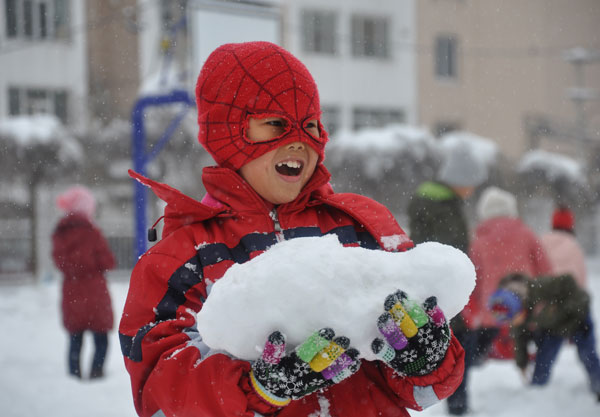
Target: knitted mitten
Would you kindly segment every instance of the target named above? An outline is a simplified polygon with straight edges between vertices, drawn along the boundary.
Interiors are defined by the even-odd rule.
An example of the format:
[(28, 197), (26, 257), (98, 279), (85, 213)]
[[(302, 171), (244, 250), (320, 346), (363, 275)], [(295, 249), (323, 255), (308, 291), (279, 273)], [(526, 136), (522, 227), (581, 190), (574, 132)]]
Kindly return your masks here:
[(398, 291), (386, 297), (384, 305), (385, 312), (378, 319), (378, 328), (383, 337), (374, 339), (371, 346), (374, 353), (397, 373), (403, 376), (426, 375), (438, 367), (443, 360), (449, 345), (451, 334), (446, 318), (438, 305), (436, 297), (430, 297), (421, 305), (408, 297), (406, 293)]
[(298, 399), (339, 382), (356, 372), (360, 368), (359, 352), (355, 349), (349, 348), (350, 340), (345, 337), (335, 337), (333, 329), (325, 328), (314, 333), (301, 345), (289, 354), (285, 353), (285, 337), (281, 332), (275, 331), (268, 338), (261, 357), (253, 363), (250, 378), (252, 386), (259, 396), (267, 402), (277, 406), (285, 406), (292, 400)]

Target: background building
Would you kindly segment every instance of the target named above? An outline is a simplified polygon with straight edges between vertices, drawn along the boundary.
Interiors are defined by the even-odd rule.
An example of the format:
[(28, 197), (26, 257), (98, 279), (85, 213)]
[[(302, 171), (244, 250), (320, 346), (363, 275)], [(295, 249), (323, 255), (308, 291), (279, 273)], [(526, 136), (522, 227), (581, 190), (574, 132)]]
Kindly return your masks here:
[(0, 12), (0, 117), (4, 117), (24, 114), (45, 113), (55, 114), (62, 122), (74, 125), (85, 125), (88, 120), (87, 98), (88, 94), (88, 76), (86, 28), (86, 2), (66, 0), (4, 0)]
[[(343, 132), (400, 123), (430, 130), (436, 137), (453, 130), (464, 130), (495, 142), (508, 168), (495, 174), (526, 197), (530, 223), (543, 222), (538, 214), (553, 204), (551, 193), (534, 180), (528, 188), (516, 179), (516, 164), (530, 149), (545, 149), (576, 159), (588, 168), (586, 189), (579, 195), (584, 229), (592, 234), (600, 220), (597, 208), (600, 192), (600, 46), (600, 3), (596, 0), (503, 0), (370, 0), (142, 0), (3, 0), (0, 9), (0, 124), (12, 116), (46, 113), (54, 115), (66, 126), (70, 136), (54, 135), (54, 157), (59, 158), (56, 143), (75, 141), (81, 145), (81, 156), (71, 161), (78, 167), (51, 169), (56, 164), (45, 149), (26, 145), (29, 160), (10, 156), (3, 142), (0, 187), (0, 259), (19, 260), (18, 265), (32, 265), (33, 256), (44, 269), (50, 265), (47, 237), (58, 214), (53, 211), (53, 196), (69, 182), (83, 182), (95, 189), (101, 201), (100, 222), (116, 252), (123, 270), (133, 265), (133, 190), (126, 170), (132, 167), (132, 110), (141, 97), (161, 95), (178, 88), (187, 91), (192, 98), (197, 77), (207, 55), (222, 43), (265, 40), (285, 46), (308, 66), (319, 85), (324, 123), (334, 143)], [(196, 142), (197, 129), (193, 107), (187, 104), (187, 113), (173, 126), (172, 121), (186, 112), (179, 105), (151, 108), (143, 116), (150, 177), (170, 183), (193, 196), (202, 196), (201, 168), (212, 161)], [(404, 155), (405, 160), (386, 152), (382, 158), (365, 162), (381, 175), (381, 180), (356, 179), (358, 162), (340, 168), (346, 183), (389, 204), (396, 201), (395, 213), (401, 217), (404, 204), (417, 180), (434, 175), (436, 165), (432, 156)], [(36, 255), (28, 254), (25, 236), (37, 229), (40, 249)], [(148, 218), (156, 218), (163, 207), (154, 203)], [(34, 181), (26, 175), (33, 165), (40, 166)], [(42, 222), (34, 223), (35, 211), (45, 214)], [(368, 143), (370, 137), (347, 135)], [(596, 248), (596, 238), (590, 237), (590, 248)], [(539, 203), (530, 196), (543, 195)], [(18, 255), (14, 242), (21, 242)]]
[[(540, 146), (575, 156), (589, 155), (588, 150), (597, 151), (600, 140), (600, 102), (596, 100), (576, 100), (590, 98), (600, 92), (600, 60), (582, 66), (579, 80), (573, 60), (566, 60), (565, 53), (574, 48), (600, 52), (600, 2), (593, 0), (562, 1), (558, 0), (505, 1), (481, 0), (455, 0), (441, 1), (427, 0), (417, 2), (418, 58), (419, 75), (418, 90), (418, 123), (429, 126), (436, 135), (451, 130), (467, 130), (495, 140), (505, 155), (516, 159), (533, 146)], [(584, 135), (589, 139), (583, 144), (580, 139)], [(573, 87), (587, 87), (583, 91)], [(584, 126), (585, 132), (578, 131)]]

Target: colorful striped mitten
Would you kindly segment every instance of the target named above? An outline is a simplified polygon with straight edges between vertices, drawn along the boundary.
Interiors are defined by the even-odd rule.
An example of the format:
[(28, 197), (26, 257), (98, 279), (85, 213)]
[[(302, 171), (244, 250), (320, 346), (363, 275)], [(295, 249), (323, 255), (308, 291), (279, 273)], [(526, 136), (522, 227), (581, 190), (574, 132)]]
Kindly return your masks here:
[(336, 338), (333, 329), (325, 328), (314, 333), (301, 345), (289, 354), (285, 353), (285, 337), (281, 332), (275, 331), (268, 338), (261, 357), (253, 363), (250, 378), (252, 386), (259, 396), (271, 404), (282, 407), (288, 404), (291, 400), (295, 400), (339, 382), (356, 372), (360, 366), (359, 352), (355, 349), (349, 348), (350, 340), (342, 336)]
[(421, 305), (408, 297), (406, 293), (398, 291), (386, 297), (384, 305), (385, 312), (378, 319), (378, 328), (383, 337), (374, 339), (371, 346), (374, 353), (397, 373), (403, 376), (425, 375), (436, 369), (443, 360), (449, 345), (451, 334), (446, 318), (438, 305), (436, 297), (430, 297)]

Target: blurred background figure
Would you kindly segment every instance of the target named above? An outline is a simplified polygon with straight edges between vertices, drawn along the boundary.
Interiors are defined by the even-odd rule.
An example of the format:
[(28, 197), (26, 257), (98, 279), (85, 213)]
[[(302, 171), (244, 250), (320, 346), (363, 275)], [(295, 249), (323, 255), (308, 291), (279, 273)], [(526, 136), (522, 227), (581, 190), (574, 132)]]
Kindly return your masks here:
[(582, 289), (587, 290), (588, 288), (584, 251), (575, 236), (575, 219), (572, 211), (566, 207), (558, 207), (554, 212), (552, 218), (552, 230), (541, 237), (542, 243), (549, 258), (554, 274), (561, 274), (566, 273), (571, 274), (577, 283)]
[(513, 344), (510, 340), (508, 327), (501, 329), (492, 315), (487, 309), (487, 299), (496, 290), (499, 280), (509, 272), (522, 271), (536, 276), (540, 274), (550, 272), (550, 265), (536, 236), (518, 217), (516, 198), (510, 193), (495, 187), (488, 187), (483, 192), (477, 206), (477, 212), (480, 223), (475, 230), (474, 236), (469, 248), (469, 255), (475, 267), (477, 275), (476, 287), (471, 295), (469, 303), (461, 313), (462, 322), (455, 322), (455, 332), (461, 334), (460, 340), (465, 350), (465, 373), (462, 386), (448, 401), (448, 409), (451, 414), (463, 414), (467, 411), (468, 401), (467, 389), (469, 369), (486, 358), (490, 348), (495, 349), (496, 340), (504, 340), (503, 355), (512, 357)]
[(462, 142), (450, 149), (440, 168), (435, 181), (425, 181), (417, 188), (408, 205), (409, 224), (411, 239), (417, 244), (428, 241), (434, 241), (450, 245), (467, 253), (469, 245), (469, 237), (468, 224), (464, 211), (464, 201), (471, 196), (477, 186), (484, 182), (487, 177), (486, 168), (482, 162), (478, 160), (469, 146)]
[(513, 357), (513, 342), (507, 325), (499, 326), (487, 305), (489, 298), (496, 289), (501, 279), (509, 273), (520, 272), (533, 277), (552, 273), (551, 264), (538, 237), (519, 217), (516, 199), (514, 195), (493, 185), (484, 190), (477, 204), (477, 215), (480, 222), (476, 228), (469, 252), (470, 257), (476, 269), (477, 282), (468, 304), (463, 311), (468, 327), (474, 330), (475, 334), (472, 339), (475, 363), (484, 360), (488, 355), (495, 358), (504, 359)]
[(509, 274), (500, 281), (499, 288), (490, 299), (490, 307), (499, 322), (512, 324), (515, 341), (515, 357), (517, 365), (528, 379), (526, 370), (530, 359), (529, 342), (533, 341), (537, 348), (533, 373), (529, 383), (533, 385), (546, 385), (550, 379), (551, 371), (564, 340), (568, 340), (576, 345), (579, 358), (588, 375), (590, 387), (599, 402), (600, 400), (600, 362), (597, 352), (593, 325), (590, 316), (590, 295), (578, 285), (570, 274), (541, 277), (535, 281), (523, 274)]
[(115, 266), (115, 260), (106, 240), (93, 221), (96, 207), (95, 198), (87, 188), (78, 185), (70, 188), (58, 196), (56, 203), (64, 215), (57, 225), (52, 236), (52, 256), (57, 267), (63, 274), (62, 299), (62, 308), (63, 324), (70, 337), (68, 356), (69, 373), (77, 378), (82, 378), (80, 359), (84, 333), (87, 329), (93, 333), (95, 351), (89, 376), (92, 379), (104, 377), (103, 369), (108, 346), (108, 332), (113, 326), (113, 314), (110, 295), (104, 273)]
[[(410, 237), (417, 244), (428, 241), (435, 241), (452, 246), (467, 253), (469, 246), (469, 235), (468, 224), (464, 211), (464, 201), (471, 196), (475, 189), (488, 178), (486, 168), (476, 156), (471, 148), (464, 143), (460, 143), (450, 149), (443, 162), (437, 175), (436, 181), (426, 181), (418, 187), (409, 204), (408, 209)], [(447, 399), (448, 410), (450, 414), (461, 415), (467, 412), (468, 402), (466, 389), (468, 368), (474, 353), (469, 350), (471, 335), (461, 315), (457, 315), (451, 322), (452, 330), (465, 350), (465, 372), (463, 381), (454, 394)]]

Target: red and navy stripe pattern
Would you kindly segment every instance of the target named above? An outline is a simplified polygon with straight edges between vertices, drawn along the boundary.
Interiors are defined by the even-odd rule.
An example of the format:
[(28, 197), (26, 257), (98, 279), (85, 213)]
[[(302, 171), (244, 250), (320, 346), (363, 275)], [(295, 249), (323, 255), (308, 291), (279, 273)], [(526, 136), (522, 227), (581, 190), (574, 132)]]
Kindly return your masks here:
[[(155, 309), (155, 317), (154, 322), (146, 324), (138, 330), (135, 336), (128, 336), (121, 333), (119, 335), (122, 353), (132, 361), (138, 362), (142, 361), (142, 350), (141, 343), (146, 334), (157, 324), (164, 321), (175, 319), (178, 308), (186, 302), (186, 292), (202, 282), (204, 275), (202, 271), (207, 267), (212, 266), (224, 261), (232, 261), (236, 263), (244, 263), (251, 259), (251, 254), (265, 251), (277, 242), (277, 235), (273, 233), (252, 233), (243, 237), (237, 246), (230, 248), (223, 243), (215, 243), (204, 245), (198, 248), (195, 255), (178, 267), (168, 280), (167, 290)], [(341, 244), (349, 246), (358, 246), (369, 249), (380, 249), (379, 243), (367, 232), (355, 230), (353, 226), (347, 225), (334, 228), (324, 234), (319, 227), (298, 227), (282, 231), (285, 240), (303, 237), (316, 237), (328, 234), (336, 234)], [(200, 301), (205, 302), (204, 297)]]

